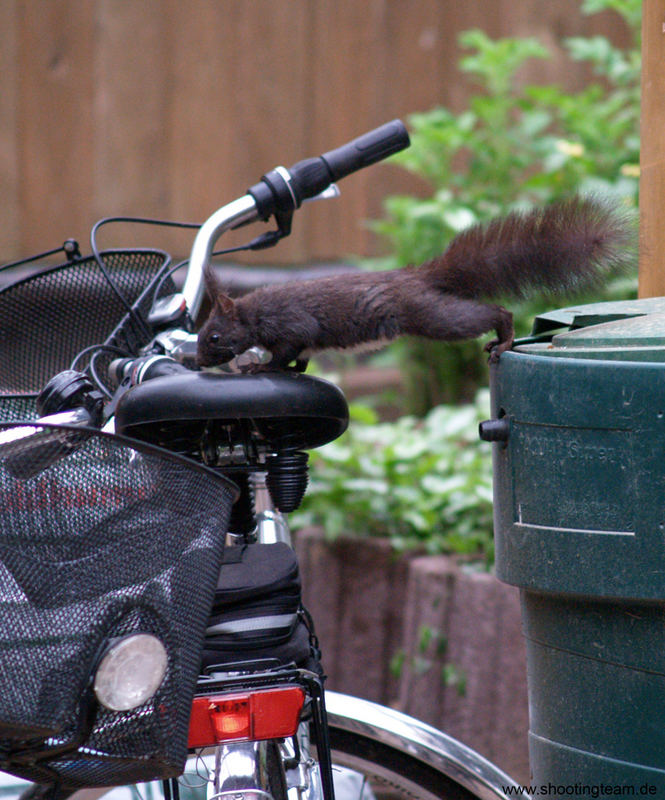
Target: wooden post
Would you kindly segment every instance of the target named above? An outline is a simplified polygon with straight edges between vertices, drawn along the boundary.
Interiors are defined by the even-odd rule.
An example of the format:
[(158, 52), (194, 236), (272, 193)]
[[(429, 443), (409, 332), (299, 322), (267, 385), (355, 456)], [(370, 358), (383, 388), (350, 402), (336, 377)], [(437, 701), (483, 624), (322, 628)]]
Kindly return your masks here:
[(642, 47), (640, 193), (640, 234), (639, 297), (665, 296), (665, 0), (644, 0), (642, 30), (643, 38)]

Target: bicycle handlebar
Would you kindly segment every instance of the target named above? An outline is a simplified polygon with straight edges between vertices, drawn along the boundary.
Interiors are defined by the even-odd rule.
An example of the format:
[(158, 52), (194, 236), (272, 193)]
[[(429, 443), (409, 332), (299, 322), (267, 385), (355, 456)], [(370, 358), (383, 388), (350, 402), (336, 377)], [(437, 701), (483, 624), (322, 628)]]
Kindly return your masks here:
[(195, 238), (190, 256), (188, 269), (182, 292), (187, 308), (192, 319), (196, 318), (202, 301), (204, 292), (203, 279), (204, 269), (211, 257), (214, 245), (223, 232), (232, 228), (258, 220), (259, 216), (255, 201), (250, 195), (246, 195), (220, 208), (201, 226)]
[[(194, 240), (182, 295), (191, 319), (196, 319), (204, 294), (203, 276), (217, 240), (225, 231), (259, 220), (265, 220), (274, 215), (281, 227), (285, 219), (289, 223), (281, 233), (288, 232), (291, 214), (306, 200), (322, 194), (336, 181), (358, 170), (375, 163), (409, 146), (409, 134), (400, 120), (394, 120), (320, 156), (299, 161), (289, 169), (278, 167), (268, 173), (243, 196), (217, 210), (200, 228)], [(13, 468), (18, 476), (28, 477), (30, 468), (25, 465), (33, 459), (37, 470), (44, 468), (76, 445), (76, 433), (60, 433), (55, 437), (48, 427), (40, 427), (40, 423), (66, 424), (74, 428), (98, 423), (84, 403), (75, 403), (75, 408), (62, 414), (44, 417), (16, 430), (0, 432), (0, 455), (13, 457)], [(167, 355), (156, 357), (151, 355), (114, 362), (118, 380), (129, 370), (136, 371), (129, 385), (160, 374), (172, 374), (186, 369)], [(260, 354), (249, 354), (250, 359), (260, 359)]]
[(204, 270), (210, 259), (216, 240), (227, 230), (258, 220), (266, 220), (274, 215), (288, 217), (307, 199), (315, 197), (323, 192), (334, 182), (354, 172), (371, 165), (409, 146), (409, 134), (400, 120), (394, 120), (320, 156), (299, 161), (290, 168), (278, 167), (265, 174), (260, 181), (249, 189), (246, 195), (216, 211), (199, 229), (192, 248), (187, 276), (182, 291), (190, 316), (194, 319), (199, 311), (204, 292), (203, 283)]

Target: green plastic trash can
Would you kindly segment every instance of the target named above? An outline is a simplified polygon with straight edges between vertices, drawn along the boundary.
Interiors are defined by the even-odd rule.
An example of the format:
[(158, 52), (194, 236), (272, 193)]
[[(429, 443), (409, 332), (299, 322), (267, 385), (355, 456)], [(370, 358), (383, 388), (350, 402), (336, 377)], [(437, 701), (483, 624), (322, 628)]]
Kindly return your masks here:
[(481, 438), (493, 440), (496, 560), (498, 578), (521, 589), (524, 634), (526, 638), (530, 719), (529, 743), (534, 793), (548, 797), (665, 796), (665, 297), (629, 302), (598, 304), (554, 311), (535, 320), (534, 335), (503, 355), (491, 374), (492, 420), (481, 425)]

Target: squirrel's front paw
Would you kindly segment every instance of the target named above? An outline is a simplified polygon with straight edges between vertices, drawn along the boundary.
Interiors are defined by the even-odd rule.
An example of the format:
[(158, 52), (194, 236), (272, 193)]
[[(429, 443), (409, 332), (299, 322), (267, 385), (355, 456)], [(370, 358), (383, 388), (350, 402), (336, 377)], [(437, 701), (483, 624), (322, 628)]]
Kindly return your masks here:
[(271, 371), (275, 371), (275, 367), (269, 364), (262, 364), (252, 363), (240, 366), (240, 372), (243, 374), (248, 374), (252, 375)]

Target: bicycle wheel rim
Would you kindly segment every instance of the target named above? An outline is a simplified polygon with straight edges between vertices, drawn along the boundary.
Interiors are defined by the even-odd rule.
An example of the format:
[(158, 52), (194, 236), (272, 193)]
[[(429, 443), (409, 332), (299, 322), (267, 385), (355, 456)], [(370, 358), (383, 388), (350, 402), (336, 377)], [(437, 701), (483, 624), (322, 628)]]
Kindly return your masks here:
[(326, 691), (326, 700), (333, 764), (352, 769), (364, 776), (378, 798), (392, 791), (391, 798), (417, 798), (421, 800), (472, 800), (505, 800), (516, 784), (511, 778), (477, 753), (441, 731), (396, 711), (366, 700)]
[[(336, 796), (340, 794), (337, 786), (340, 781), (339, 772), (340, 768), (352, 771), (357, 777), (355, 783), (358, 788), (358, 800), (370, 797), (378, 799), (388, 797), (392, 800), (468, 800), (478, 797), (455, 781), (408, 755), (347, 732), (331, 730), (331, 750), (336, 786)], [(345, 793), (344, 800), (356, 800)]]

